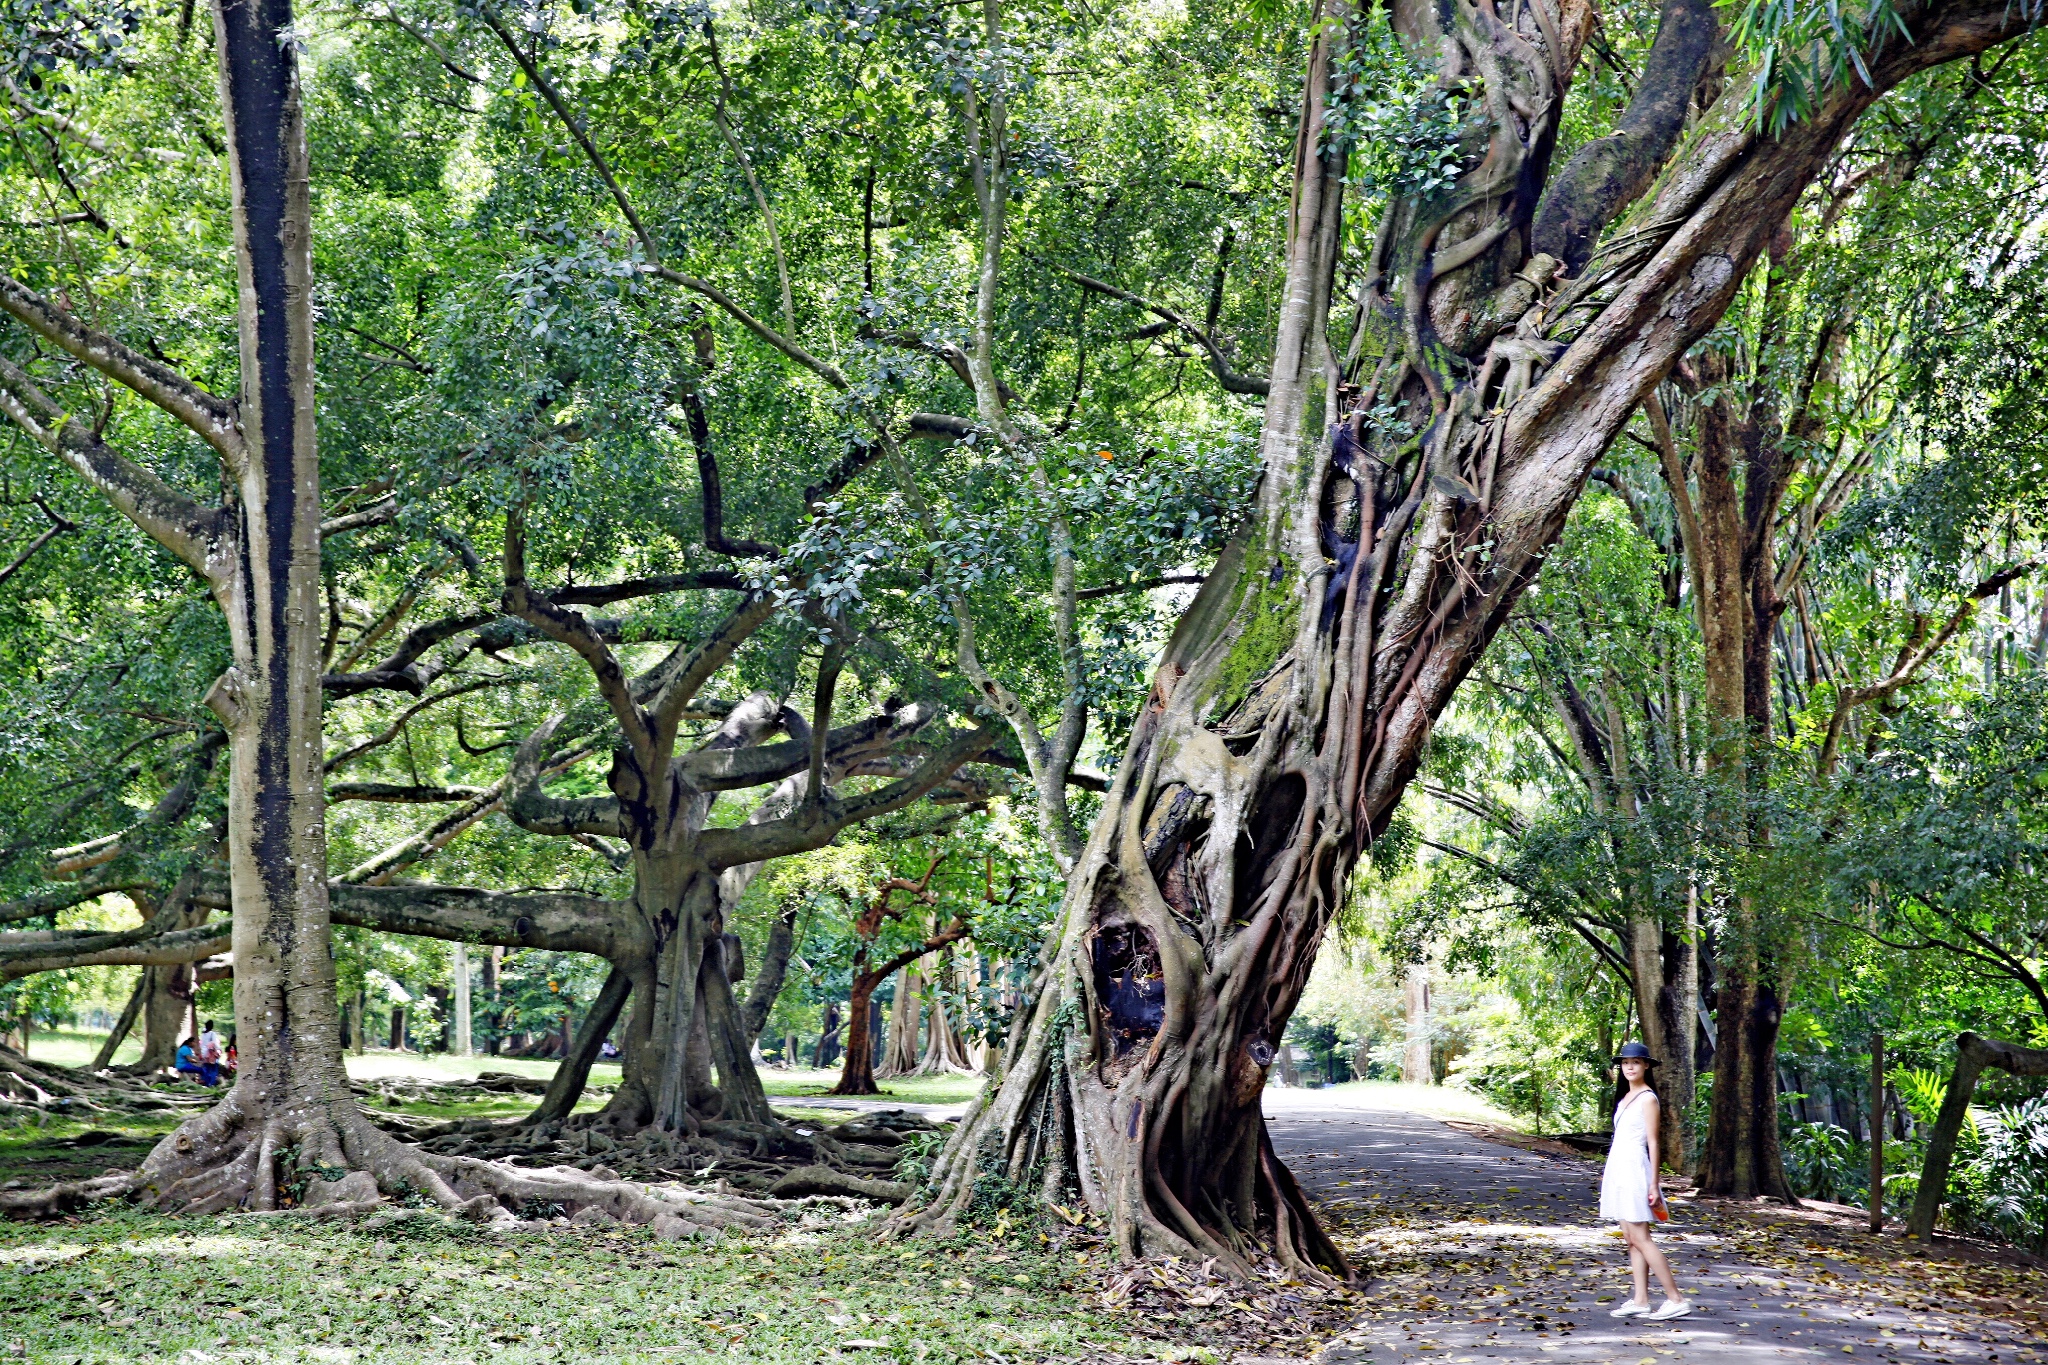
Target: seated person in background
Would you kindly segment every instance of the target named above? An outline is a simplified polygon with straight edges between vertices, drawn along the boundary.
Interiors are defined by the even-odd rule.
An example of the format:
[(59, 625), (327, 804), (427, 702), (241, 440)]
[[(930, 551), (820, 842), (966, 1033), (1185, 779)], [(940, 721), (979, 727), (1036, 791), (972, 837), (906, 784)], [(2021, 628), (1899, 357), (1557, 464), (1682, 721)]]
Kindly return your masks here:
[(236, 1071), (238, 1062), (236, 1045), (231, 1034), (223, 1055), (223, 1070), (225, 1075), (232, 1076)]
[(204, 1078), (192, 1039), (179, 1044), (175, 1055), (174, 1068), (178, 1076), (200, 1081)]

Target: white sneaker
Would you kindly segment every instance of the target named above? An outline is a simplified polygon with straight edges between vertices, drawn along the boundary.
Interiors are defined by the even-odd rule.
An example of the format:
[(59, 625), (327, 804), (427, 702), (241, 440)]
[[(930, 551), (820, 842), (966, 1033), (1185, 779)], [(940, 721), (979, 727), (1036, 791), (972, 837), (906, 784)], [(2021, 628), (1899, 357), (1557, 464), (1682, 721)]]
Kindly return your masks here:
[(1610, 1312), (1610, 1316), (1617, 1318), (1626, 1318), (1652, 1313), (1651, 1305), (1647, 1302), (1628, 1301)]
[(1646, 1314), (1646, 1321), (1665, 1321), (1687, 1316), (1693, 1311), (1691, 1303), (1667, 1299), (1660, 1307)]

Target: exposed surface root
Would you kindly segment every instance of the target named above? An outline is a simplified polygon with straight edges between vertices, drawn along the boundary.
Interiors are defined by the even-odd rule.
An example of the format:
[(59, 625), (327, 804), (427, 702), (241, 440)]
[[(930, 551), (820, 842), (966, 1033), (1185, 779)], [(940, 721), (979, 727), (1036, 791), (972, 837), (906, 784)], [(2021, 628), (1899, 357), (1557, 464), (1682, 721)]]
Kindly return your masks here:
[[(694, 1182), (714, 1179), (742, 1193), (767, 1193), (794, 1169), (823, 1168), (851, 1180), (890, 1183), (906, 1133), (936, 1131), (930, 1121), (904, 1111), (886, 1111), (831, 1128), (793, 1123), (752, 1124), (717, 1120), (701, 1120), (696, 1134), (670, 1133), (652, 1128), (622, 1131), (604, 1114), (587, 1114), (530, 1126), (523, 1121), (465, 1120), (405, 1132), (427, 1153), (487, 1160), (546, 1161), (584, 1170), (604, 1168), (642, 1179)], [(392, 1115), (373, 1114), (372, 1119), (385, 1128), (402, 1129), (403, 1121)]]
[(385, 1200), (441, 1210), (483, 1224), (543, 1223), (561, 1217), (649, 1224), (664, 1238), (714, 1234), (728, 1227), (766, 1227), (779, 1219), (774, 1205), (727, 1194), (651, 1187), (622, 1179), (606, 1166), (527, 1169), (473, 1157), (427, 1152), (386, 1133), (349, 1102), (310, 1106), (298, 1112), (259, 1120), (247, 1116), (239, 1093), (166, 1139), (145, 1163), (137, 1184), (145, 1202), (168, 1211), (196, 1215), (243, 1209), (261, 1213), (294, 1207), (323, 1215), (363, 1213), (380, 1208)]
[(128, 1113), (197, 1110), (218, 1101), (223, 1092), (184, 1082), (154, 1082), (109, 1070), (95, 1072), (36, 1062), (11, 1049), (0, 1046), (0, 1126), (44, 1122), (51, 1118)]
[(141, 1184), (141, 1177), (134, 1172), (109, 1172), (103, 1176), (30, 1190), (0, 1190), (0, 1216), (17, 1219), (36, 1219), (60, 1216), (74, 1212), (95, 1201), (121, 1197), (134, 1191)]
[(831, 1194), (846, 1195), (899, 1205), (909, 1198), (914, 1187), (907, 1183), (862, 1178), (821, 1166), (806, 1166), (787, 1172), (767, 1192), (776, 1197), (812, 1194)]

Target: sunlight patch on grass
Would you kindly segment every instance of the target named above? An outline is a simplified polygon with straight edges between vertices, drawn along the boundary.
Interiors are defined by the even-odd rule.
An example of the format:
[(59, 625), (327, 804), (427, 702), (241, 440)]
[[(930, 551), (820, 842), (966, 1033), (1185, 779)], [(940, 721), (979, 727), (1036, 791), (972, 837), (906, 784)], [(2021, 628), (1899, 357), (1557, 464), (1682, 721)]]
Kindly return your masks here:
[[(70, 1067), (88, 1067), (107, 1038), (107, 1031), (64, 1029), (31, 1032), (28, 1056), (33, 1061)], [(114, 1056), (112, 1065), (122, 1065), (138, 1059), (141, 1054), (141, 1030), (139, 1026), (132, 1030)]]
[[(546, 1079), (553, 1077), (559, 1064), (558, 1059), (530, 1059), (482, 1055), (466, 1057), (371, 1049), (360, 1055), (350, 1054), (344, 1058), (351, 1080), (370, 1081), (391, 1077), (414, 1077), (431, 1080), (467, 1080), (489, 1071)], [(617, 1085), (623, 1071), (617, 1062), (598, 1062), (591, 1067), (589, 1082), (596, 1085)]]

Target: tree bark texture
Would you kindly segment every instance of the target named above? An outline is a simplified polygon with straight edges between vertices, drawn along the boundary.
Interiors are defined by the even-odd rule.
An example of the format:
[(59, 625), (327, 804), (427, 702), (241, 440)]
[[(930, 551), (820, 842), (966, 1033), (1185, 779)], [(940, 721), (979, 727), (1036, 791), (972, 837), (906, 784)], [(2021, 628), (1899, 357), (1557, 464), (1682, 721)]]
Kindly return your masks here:
[[(1847, 83), (1779, 139), (1757, 134), (1737, 92), (1709, 113), (1625, 242), (1579, 279), (1558, 281), (1556, 258), (1526, 253), (1566, 80), (1591, 19), (1588, 10), (1538, 1), (1515, 14), (1397, 2), (1394, 27), (1458, 74), (1483, 74), (1461, 176), (1452, 189), (1390, 204), (1368, 275), (1367, 322), (1385, 341), (1385, 357), (1357, 389), (1323, 338), (1340, 229), (1343, 155), (1327, 138), (1331, 63), (1357, 16), (1333, 5), (1311, 49), (1262, 452), (1265, 469), (1251, 526), (1224, 554), (1170, 640), (1045, 949), (1043, 972), (1009, 1042), (1002, 1079), (971, 1108), (901, 1226), (945, 1232), (1003, 1188), (1013, 1197), (1083, 1202), (1106, 1215), (1118, 1254), (1209, 1257), (1238, 1274), (1264, 1251), (1298, 1274), (1349, 1273), (1266, 1137), (1258, 1103), (1265, 1076), (1358, 855), (1386, 828), (1436, 718), (1539, 568), (1596, 460), (1672, 363), (1714, 325), (1773, 233), (1863, 109), (1899, 79), (2021, 32), (2025, 20), (1994, 5), (1917, 7), (1905, 15), (1915, 41), (1887, 46), (1871, 64), (1873, 84)], [(1382, 399), (1396, 405), (1407, 432), (1372, 417)]]

